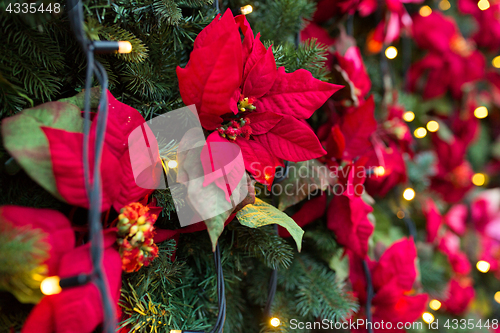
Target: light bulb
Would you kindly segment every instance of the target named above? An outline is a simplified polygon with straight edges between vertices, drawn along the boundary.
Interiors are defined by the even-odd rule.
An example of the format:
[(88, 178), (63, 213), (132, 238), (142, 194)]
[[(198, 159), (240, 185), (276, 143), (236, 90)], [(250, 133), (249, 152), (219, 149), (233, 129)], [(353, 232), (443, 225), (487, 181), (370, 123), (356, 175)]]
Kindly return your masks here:
[(448, 10), (449, 8), (450, 10), (451, 5), (449, 1), (447, 0), (441, 0), (439, 4), (439, 8), (444, 11)]
[(401, 210), (400, 209), (397, 213), (397, 216), (399, 219), (403, 219), (405, 217), (405, 213)]
[(403, 119), (407, 122), (412, 122), (415, 118), (415, 113), (411, 111), (406, 111), (403, 115)]
[(427, 312), (424, 312), (422, 316), (423, 321), (428, 324), (432, 323), (434, 321), (434, 317), (431, 313)]
[(395, 46), (391, 46), (386, 49), (385, 54), (388, 59), (394, 59), (398, 55), (398, 51)]
[(488, 9), (489, 7), (490, 9), (490, 4), (488, 0), (480, 0), (477, 5), (478, 5), (478, 8), (483, 11)]
[(118, 42), (119, 50), (118, 48), (118, 53), (130, 53), (132, 50), (132, 44), (128, 41), (120, 41)]
[(492, 61), (492, 65), (496, 68), (500, 68), (500, 56), (496, 56)]
[(488, 116), (488, 109), (484, 106), (479, 106), (481, 107), (477, 107), (474, 111), (475, 118), (482, 119)]
[(408, 201), (410, 201), (414, 199), (415, 195), (415, 191), (411, 188), (408, 188), (404, 190), (403, 194), (403, 198)]
[(439, 123), (436, 121), (432, 120), (428, 122), (426, 126), (428, 131), (431, 132), (436, 132), (439, 128)]
[(425, 5), (420, 8), (419, 13), (421, 16), (426, 17), (432, 14), (432, 10), (429, 6)]
[(240, 8), (241, 12), (241, 14), (246, 15), (247, 15), (253, 12), (253, 7), (250, 5), (246, 5)]
[(276, 327), (278, 327), (280, 324), (281, 323), (279, 318), (275, 317), (273, 317), (270, 321), (271, 326)]
[(375, 167), (374, 172), (375, 175), (379, 177), (383, 176), (385, 173), (385, 168), (382, 166), (377, 166), (379, 167)]
[(169, 168), (176, 168), (178, 165), (177, 161), (175, 160), (169, 160), (167, 164)]
[(441, 302), (435, 299), (434, 299), (430, 301), (429, 306), (432, 310), (436, 311), (440, 309), (441, 307)]
[(500, 291), (497, 291), (494, 296), (494, 300), (498, 303), (500, 303)]
[(40, 288), (43, 294), (46, 295), (50, 295), (59, 294), (62, 290), (59, 284), (60, 278), (57, 276), (52, 276), (44, 279), (41, 283)]
[(484, 174), (480, 173), (477, 173), (472, 176), (472, 183), (477, 186), (482, 186), (485, 184), (486, 180), (486, 178)]
[(490, 270), (490, 266), (491, 266), (489, 262), (482, 260), (481, 260), (477, 262), (476, 267), (481, 273), (486, 273)]
[(423, 138), (427, 135), (427, 131), (424, 127), (420, 127), (418, 128), (414, 131), (414, 134), (417, 139), (418, 138)]

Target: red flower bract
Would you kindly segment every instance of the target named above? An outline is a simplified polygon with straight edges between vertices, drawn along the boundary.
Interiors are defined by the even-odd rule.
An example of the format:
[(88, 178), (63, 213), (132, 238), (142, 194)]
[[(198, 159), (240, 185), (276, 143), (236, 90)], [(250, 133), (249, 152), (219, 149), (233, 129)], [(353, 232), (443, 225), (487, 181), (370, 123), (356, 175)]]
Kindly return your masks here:
[[(311, 128), (300, 120), (309, 118), (331, 95), (342, 87), (314, 79), (309, 71), (300, 69), (292, 73), (286, 73), (283, 67), (277, 69), (273, 53), (271, 48), (266, 49), (260, 40), (259, 33), (255, 38), (249, 25), (244, 16), (233, 17), (229, 9), (222, 17), (218, 16), (197, 36), (189, 61), (185, 68), (177, 68), (181, 96), (187, 106), (195, 103), (201, 124), (207, 130), (212, 131), (217, 129), (218, 134), (240, 146), (247, 170), (261, 183), (270, 184), (274, 177), (274, 168), (282, 163), (283, 159), (296, 162), (321, 157), (325, 152)], [(234, 121), (239, 122), (246, 117), (250, 120), (250, 130), (242, 132), (240, 128), (230, 129)], [(240, 30), (244, 37), (241, 42)]]
[[(102, 211), (108, 210), (112, 206), (118, 211), (125, 205), (138, 200), (153, 191), (137, 186), (132, 170), (131, 161), (128, 145), (128, 136), (136, 128), (145, 122), (140, 113), (131, 107), (116, 100), (108, 90), (108, 116), (101, 163), (102, 195)], [(83, 135), (84, 134), (46, 127), (42, 127), (49, 142), (50, 152), (57, 189), (63, 198), (72, 205), (88, 208), (89, 204), (85, 187), (83, 163)], [(89, 165), (92, 169), (94, 161), (94, 150), (96, 121), (100, 114), (96, 114), (91, 125), (89, 148)], [(153, 151), (158, 151), (157, 141), (149, 140)], [(154, 172), (151, 168), (151, 182), (155, 182)], [(146, 131), (151, 130), (145, 125)], [(154, 137), (148, 134), (148, 138)], [(154, 188), (154, 185), (148, 187)]]
[[(375, 295), (372, 301), (372, 322), (389, 322), (394, 323), (393, 327), (395, 332), (405, 332), (401, 329), (395, 329), (397, 322), (412, 322), (418, 319), (425, 309), (428, 297), (427, 294), (421, 294), (413, 295), (412, 289), (417, 275), (415, 261), (417, 256), (416, 249), (412, 239), (404, 239), (395, 243), (385, 251), (378, 262), (374, 261), (368, 260), (368, 267), (370, 271)], [(350, 267), (350, 278), (353, 289), (361, 304), (366, 304), (366, 281), (361, 262), (361, 258), (349, 251)], [(359, 332), (366, 332), (366, 329), (360, 329)], [(385, 330), (375, 330), (375, 332), (381, 332)]]

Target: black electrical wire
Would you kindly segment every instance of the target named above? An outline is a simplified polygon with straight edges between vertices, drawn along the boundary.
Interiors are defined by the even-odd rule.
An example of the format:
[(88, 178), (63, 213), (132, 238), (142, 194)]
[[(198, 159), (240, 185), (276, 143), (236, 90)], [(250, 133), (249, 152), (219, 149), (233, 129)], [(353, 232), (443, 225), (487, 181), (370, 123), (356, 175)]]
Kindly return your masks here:
[[(272, 315), (272, 307), (277, 289), (277, 283), (278, 273), (277, 269), (273, 269), (269, 282), (268, 287), (268, 295), (264, 311), (265, 314), (269, 319)], [(279, 183), (288, 177), (289, 169), (289, 161), (284, 160), (284, 166), (275, 172), (275, 177), (272, 186), (272, 190), (273, 192), (274, 185)], [(277, 206), (277, 197), (272, 194), (272, 202), (273, 206)], [(274, 223), (274, 229), (276, 234), (278, 234), (278, 225)]]
[[(97, 287), (100, 293), (103, 307), (103, 331), (107, 333), (115, 333), (116, 323), (116, 315), (103, 264), (104, 243), (100, 218), (102, 195), (100, 169), (107, 119), (108, 108), (107, 97), (108, 78), (105, 69), (94, 58), (94, 45), (87, 38), (83, 28), (83, 8), (80, 0), (68, 0), (68, 11), (71, 28), (82, 47), (87, 58), (87, 66), (84, 101), (84, 128), (83, 151), (83, 165), (86, 191), (89, 202), (89, 213), (88, 217), (90, 236), (90, 251), (93, 268), (91, 280)], [(92, 75), (94, 71), (102, 89), (100, 99), (96, 130), (94, 153), (93, 178), (90, 185), (89, 147), (90, 117), (90, 91), (92, 80)], [(83, 278), (82, 283), (87, 282)]]
[(365, 309), (368, 326), (367, 329), (368, 333), (373, 333), (372, 322), (372, 315), (371, 310), (372, 300), (374, 295), (374, 291), (370, 272), (367, 261), (363, 259), (362, 261), (363, 269), (367, 285), (367, 289), (366, 291), (367, 295)]
[(221, 257), (219, 242), (216, 246), (216, 249), (214, 253), (214, 258), (215, 266), (217, 277), (217, 284), (218, 306), (219, 311), (216, 323), (210, 333), (222, 333), (225, 321), (226, 315), (226, 307), (225, 288)]

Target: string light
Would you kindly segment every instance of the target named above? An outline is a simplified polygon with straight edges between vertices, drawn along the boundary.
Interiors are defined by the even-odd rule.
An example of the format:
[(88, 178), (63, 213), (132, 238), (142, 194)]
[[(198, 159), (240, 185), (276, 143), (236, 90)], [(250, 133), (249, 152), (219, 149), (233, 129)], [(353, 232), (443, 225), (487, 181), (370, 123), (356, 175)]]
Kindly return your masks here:
[(169, 168), (176, 168), (178, 165), (177, 161), (175, 160), (169, 160), (167, 164)]
[(44, 279), (41, 283), (40, 288), (43, 294), (46, 295), (50, 295), (59, 294), (62, 290), (59, 284), (60, 280), (61, 279), (57, 276), (52, 276)]
[(397, 213), (397, 216), (399, 219), (403, 219), (405, 217), (405, 213), (401, 210), (400, 209)]
[(430, 132), (434, 132), (438, 131), (439, 127), (439, 123), (436, 121), (432, 120), (428, 122), (426, 126), (428, 131)]
[(474, 110), (474, 114), (476, 118), (481, 119), (482, 119), (488, 116), (488, 109), (484, 106), (479, 106)]
[(411, 188), (408, 188), (404, 190), (403, 194), (403, 198), (408, 201), (410, 201), (414, 199), (415, 195), (415, 191)]
[(429, 6), (425, 5), (420, 8), (419, 13), (422, 17), (426, 17), (432, 14), (432, 10)]
[(477, 173), (472, 176), (472, 183), (477, 186), (482, 186), (485, 184), (486, 180), (486, 178), (484, 174), (480, 173)]
[(447, 0), (441, 0), (439, 4), (439, 8), (444, 11), (448, 10), (449, 8), (450, 10), (451, 5), (449, 1)]
[(385, 168), (383, 166), (379, 166), (374, 168), (374, 174), (379, 177), (383, 176), (385, 173)]
[(422, 316), (423, 321), (428, 324), (429, 324), (433, 322), (435, 318), (434, 317), (431, 313), (427, 312), (424, 312)]
[(490, 4), (488, 0), (480, 0), (477, 5), (478, 5), (478, 8), (483, 11), (488, 9), (489, 7), (490, 9)]
[(246, 15), (247, 15), (253, 12), (253, 7), (250, 5), (246, 5), (240, 8), (241, 12), (241, 14)]
[(118, 44), (118, 53), (131, 53), (132, 49), (132, 44), (128, 41), (119, 41)]
[(386, 49), (385, 54), (388, 59), (394, 59), (398, 55), (398, 51), (396, 47), (392, 46), (391, 46)]
[(496, 68), (500, 68), (500, 56), (496, 56), (492, 61), (492, 65)]
[(417, 139), (418, 138), (423, 138), (427, 135), (427, 131), (424, 127), (420, 127), (418, 128), (414, 131), (414, 134)]
[(497, 291), (494, 296), (494, 300), (498, 303), (500, 303), (500, 291)]
[(403, 115), (403, 119), (407, 122), (412, 122), (415, 118), (415, 116), (414, 112), (410, 111), (406, 111)]
[(481, 260), (477, 262), (476, 267), (481, 273), (486, 273), (490, 270), (490, 266), (491, 266), (489, 262), (482, 260)]
[(270, 321), (271, 326), (276, 327), (278, 327), (279, 326), (281, 322), (279, 318), (275, 317), (273, 317)]
[(440, 309), (442, 304), (441, 303), (441, 302), (435, 299), (434, 299), (430, 301), (429, 306), (432, 310), (436, 311)]

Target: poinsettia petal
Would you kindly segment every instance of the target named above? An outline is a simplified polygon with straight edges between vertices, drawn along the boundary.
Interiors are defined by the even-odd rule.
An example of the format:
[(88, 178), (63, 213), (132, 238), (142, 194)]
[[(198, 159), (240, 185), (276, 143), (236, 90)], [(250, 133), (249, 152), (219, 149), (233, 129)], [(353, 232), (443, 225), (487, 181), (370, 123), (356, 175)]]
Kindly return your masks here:
[(332, 127), (330, 134), (327, 139), (325, 148), (328, 153), (328, 155), (337, 159), (341, 159), (343, 155), (345, 148), (345, 140), (344, 136), (341, 131), (337, 123), (336, 125)]
[(243, 156), (245, 168), (259, 183), (270, 186), (274, 180), (275, 174), (275, 170), (277, 166), (283, 166), (283, 163), (273, 154), (257, 141), (251, 140), (238, 139), (236, 142), (241, 149)]
[[(136, 128), (145, 122), (144, 118), (142, 116), (137, 110), (130, 106), (120, 102), (107, 90), (108, 106), (108, 115), (106, 125), (105, 144), (110, 152), (119, 160), (127, 148), (127, 139), (129, 134)], [(91, 125), (91, 132), (95, 132), (98, 118), (99, 118), (99, 112)]]
[(331, 95), (343, 87), (341, 86), (332, 84), (313, 78), (309, 71), (302, 69), (297, 70), (292, 73), (286, 73), (284, 67), (280, 67), (274, 84), (267, 94), (263, 96), (255, 103), (257, 110), (269, 112), (275, 112), (279, 114), (290, 115), (300, 119), (307, 119), (321, 106), (322, 106)]
[(17, 206), (2, 206), (0, 209), (0, 223), (10, 223), (16, 227), (21, 227), (30, 226), (31, 229), (37, 229), (43, 231), (43, 237), (42, 241), (46, 242), (50, 246), (49, 255), (45, 263), (48, 267), (48, 276), (57, 275), (61, 258), (64, 254), (74, 248), (75, 241), (74, 232), (68, 219), (60, 212), (48, 209), (41, 209)]
[(248, 22), (245, 15), (239, 15), (234, 18), (236, 23), (238, 24), (244, 37), (243, 44), (242, 42), (243, 60), (243, 64), (246, 64), (248, 58), (252, 50), (254, 42), (254, 35), (249, 23)]
[(231, 16), (232, 22), (224, 24), (224, 30), (219, 34), (219, 29), (215, 30), (213, 37), (210, 33), (206, 38), (214, 38), (215, 40), (207, 45), (196, 49), (191, 52), (189, 61), (185, 68), (177, 67), (177, 74), (179, 81), (179, 87), (182, 98), (186, 105), (196, 104), (197, 110), (199, 114), (207, 113), (219, 116), (229, 112), (238, 113), (237, 104), (239, 96), (239, 88), (241, 81), (243, 66), (241, 41), (238, 27)]
[[(249, 72), (243, 84), (243, 96), (250, 97), (260, 98), (270, 90), (274, 83), (277, 76), (277, 70), (274, 55), (271, 47), (269, 47), (265, 54), (258, 61)], [(256, 39), (255, 43), (261, 43), (260, 40)]]
[(425, 216), (427, 221), (426, 225), (427, 233), (427, 242), (434, 242), (438, 235), (439, 229), (442, 223), (442, 217), (438, 209), (434, 203), (432, 199), (427, 199), (423, 208), (424, 217)]
[(260, 33), (257, 34), (253, 42), (251, 51), (244, 63), (244, 67), (243, 71), (242, 82), (245, 82), (250, 72), (254, 67), (262, 58), (267, 52), (266, 48), (260, 40)]
[(263, 135), (255, 135), (254, 138), (268, 150), (272, 152), (276, 157), (295, 162), (304, 161), (320, 157), (326, 154), (314, 132), (305, 124), (291, 116), (284, 115), (282, 120), (275, 125), (269, 132)]
[(408, 291), (412, 289), (417, 273), (415, 264), (416, 256), (416, 248), (412, 239), (408, 239), (406, 238), (391, 245), (384, 253), (381, 257), (372, 275), (373, 280), (373, 284), (376, 289), (385, 285), (395, 277), (396, 277), (399, 285), (402, 289)]
[[(299, 210), (299, 211), (292, 216), (292, 218), (301, 228), (320, 218), (325, 213), (327, 201), (327, 195), (323, 192), (318, 196), (313, 198), (305, 202)], [(291, 236), (287, 229), (280, 226), (278, 226), (279, 237), (289, 237)]]
[[(89, 207), (85, 185), (83, 165), (83, 133), (78, 133), (68, 132), (63, 130), (41, 127), (48, 139), (56, 185), (61, 196), (70, 204), (86, 208)], [(104, 144), (102, 155), (101, 166), (102, 194), (102, 211), (109, 209), (115, 197), (118, 195), (121, 172), (121, 168), (117, 159), (108, 149)], [(95, 137), (91, 136), (89, 141), (89, 162), (90, 170), (93, 170), (94, 158), (94, 151)], [(93, 176), (91, 172), (89, 180), (92, 184)]]
[(369, 149), (371, 146), (370, 137), (377, 128), (377, 123), (374, 117), (374, 113), (375, 105), (373, 97), (372, 95), (368, 99), (352, 112), (345, 115), (342, 119), (341, 126), (341, 130), (344, 136), (345, 144), (344, 158), (349, 159), (354, 159), (368, 153)]
[(211, 23), (200, 32), (197, 36), (194, 42), (193, 48), (198, 49), (209, 45), (219, 38), (225, 34), (228, 30), (233, 29), (235, 20), (230, 9), (227, 9), (223, 15), (219, 14), (213, 19)]
[[(101, 298), (97, 288), (92, 282), (81, 286), (65, 289), (59, 294), (47, 296), (42, 300), (43, 304), (40, 310), (37, 305), (28, 318), (23, 328), (23, 332), (29, 333), (34, 332), (74, 332), (91, 333), (103, 319), (103, 314)], [(104, 233), (105, 241), (105, 248), (103, 252), (103, 264), (113, 303), (119, 312), (118, 304), (121, 284), (121, 261), (120, 254), (113, 246), (116, 236), (116, 232), (108, 232)], [(67, 253), (62, 259), (58, 275), (62, 278), (75, 276), (79, 274), (92, 272), (92, 264), (90, 256), (90, 242)]]
[[(128, 149), (120, 160), (119, 163), (121, 167), (121, 174), (120, 183), (114, 185), (119, 187), (119, 191), (112, 203), (114, 209), (118, 212), (125, 206), (133, 202), (137, 202), (143, 197), (153, 192), (154, 188), (153, 186), (148, 186), (145, 188), (137, 185), (139, 184), (150, 183), (159, 183), (159, 181), (155, 181), (155, 179), (163, 175), (158, 173), (158, 168), (156, 165), (152, 165), (142, 172), (138, 179), (135, 178), (132, 168), (130, 155)], [(161, 167), (161, 162), (157, 162)], [(146, 178), (143, 182), (141, 178)]]
[(204, 175), (204, 179), (203, 186), (206, 186), (214, 182), (225, 194), (225, 197), (228, 202), (231, 202), (230, 196), (245, 175), (245, 168), (240, 148), (237, 144), (221, 137), (218, 132), (214, 132), (207, 137), (206, 143), (203, 147), (200, 154), (200, 159), (203, 167)]
[(327, 213), (327, 227), (336, 234), (337, 242), (346, 248), (350, 250), (360, 258), (366, 258), (368, 250), (368, 242), (369, 238), (373, 232), (374, 227), (368, 219), (367, 214), (371, 212), (372, 208), (368, 205), (359, 197), (352, 195), (341, 194), (343, 195), (335, 195), (330, 203)]
[(249, 114), (245, 116), (250, 119), (250, 126), (252, 130), (252, 135), (261, 135), (266, 133), (272, 129), (283, 117), (280, 115), (270, 112), (254, 112)]

